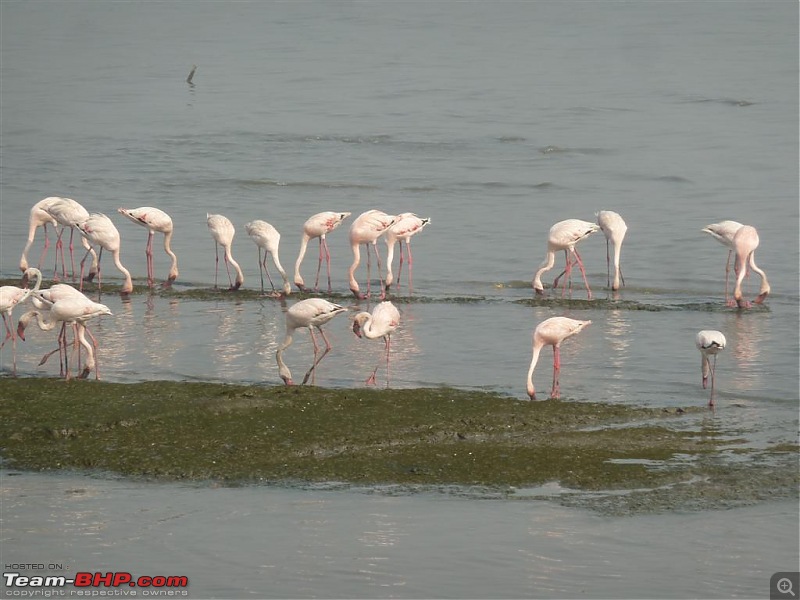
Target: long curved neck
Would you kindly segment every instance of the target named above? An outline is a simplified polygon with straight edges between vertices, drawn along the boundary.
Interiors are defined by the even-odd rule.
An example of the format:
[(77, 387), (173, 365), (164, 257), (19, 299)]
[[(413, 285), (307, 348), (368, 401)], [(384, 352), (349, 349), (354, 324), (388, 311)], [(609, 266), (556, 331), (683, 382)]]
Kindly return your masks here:
[(537, 341), (534, 341), (531, 361), (527, 375), (527, 389), (528, 395), (533, 399), (535, 392), (533, 381), (533, 376), (534, 370), (538, 362), (541, 350), (543, 345)]
[(754, 272), (758, 273), (762, 280), (759, 295), (764, 294), (770, 292), (770, 286), (767, 279), (765, 272), (755, 264), (754, 252), (750, 254), (749, 261), (749, 266)]
[(279, 375), (288, 386), (291, 383), (292, 379), (291, 371), (282, 359), (282, 355), (286, 348), (292, 344), (293, 340), (293, 335), (294, 329), (287, 326), (286, 335), (284, 340), (278, 348), (276, 352), (276, 359), (279, 370)]
[(348, 271), (350, 281), (350, 285), (351, 289), (358, 290), (358, 284), (356, 280), (354, 275), (355, 271), (360, 263), (360, 244), (357, 242), (352, 242), (351, 246), (354, 257), (353, 263), (351, 265)]
[(545, 272), (553, 268), (555, 261), (555, 252), (548, 248), (547, 254), (544, 260), (540, 265), (539, 268), (535, 274), (534, 279), (533, 287), (537, 289), (544, 289), (541, 280), (541, 275)]
[(176, 254), (172, 251), (171, 246), (172, 230), (164, 234), (164, 247), (165, 251), (170, 257), (172, 261), (170, 272), (170, 278), (173, 278), (173, 273), (175, 278), (177, 278), (178, 272), (177, 258)]
[(310, 239), (308, 235), (304, 233), (301, 240), (301, 244), (299, 254), (297, 259), (295, 263), (294, 278), (295, 282), (298, 282), (302, 284), (303, 280), (300, 274), (300, 267), (307, 249), (307, 246)]
[(362, 324), (361, 329), (362, 335), (368, 339), (375, 339), (385, 337), (386, 334), (382, 332), (373, 330), (373, 318), (370, 313), (366, 313), (365, 312), (366, 316)]
[(224, 246), (225, 250), (225, 255), (228, 262), (233, 266), (237, 273), (236, 282), (239, 285), (243, 284), (244, 278), (242, 270), (239, 265), (232, 256), (231, 245)]
[[(388, 237), (387, 235), (386, 239), (387, 249), (387, 254), (386, 263), (387, 267), (386, 284), (388, 287), (393, 281), (392, 265), (393, 259), (395, 246), (397, 241), (397, 237)], [(402, 246), (401, 248), (401, 260), (402, 258)]]
[(113, 261), (118, 270), (124, 275), (125, 279), (124, 288), (132, 288), (132, 280), (130, 272), (125, 268), (122, 264), (120, 260), (120, 251), (118, 247), (117, 249), (112, 251), (112, 255)]

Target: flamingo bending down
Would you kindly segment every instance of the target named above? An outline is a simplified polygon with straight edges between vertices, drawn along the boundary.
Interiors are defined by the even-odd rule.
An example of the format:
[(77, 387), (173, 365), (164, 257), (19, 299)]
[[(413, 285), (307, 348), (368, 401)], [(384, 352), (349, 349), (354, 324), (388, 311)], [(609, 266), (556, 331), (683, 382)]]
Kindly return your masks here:
[[(261, 292), (264, 293), (264, 280), (263, 275), (265, 271), (275, 295), (275, 289), (267, 267), (267, 255), (271, 254), (276, 267), (280, 274), (283, 280), (283, 294), (288, 296), (291, 292), (291, 288), (285, 271), (280, 262), (279, 255), (279, 251), (280, 233), (268, 222), (261, 220), (254, 220), (245, 225), (246, 232), (257, 246), (259, 254), (258, 258), (261, 281)], [(262, 259), (262, 249), (263, 251), (263, 262)]]
[(343, 220), (350, 216), (351, 212), (344, 212), (338, 213), (330, 211), (325, 211), (312, 216), (304, 223), (299, 254), (295, 264), (294, 283), (300, 291), (307, 291), (302, 277), (300, 273), (300, 267), (305, 255), (308, 242), (315, 238), (319, 238), (319, 259), (314, 291), (318, 290), (321, 265), (324, 256), (327, 264), (328, 293), (332, 293), (331, 276), (331, 267), (330, 254), (325, 236), (339, 226)]
[(146, 227), (148, 231), (148, 238), (146, 246), (147, 278), (149, 287), (153, 287), (155, 278), (154, 272), (152, 244), (155, 232), (164, 233), (164, 250), (172, 261), (167, 280), (163, 283), (163, 287), (169, 287), (177, 278), (179, 273), (177, 263), (177, 257), (171, 248), (170, 244), (173, 233), (173, 222), (170, 216), (162, 210), (154, 207), (140, 207), (131, 209), (119, 208), (118, 212), (137, 224)]
[[(396, 218), (381, 211), (372, 209), (363, 213), (352, 223), (349, 234), (354, 260), (348, 271), (350, 289), (357, 299), (366, 299), (370, 294), (370, 260), (369, 245), (372, 245), (377, 260), (379, 277), (381, 286), (380, 299), (385, 297), (384, 283), (381, 274), (381, 263), (376, 240), (395, 222)], [(367, 250), (367, 295), (362, 295), (355, 277), (355, 272), (360, 262), (360, 244), (364, 244)]]
[[(623, 219), (617, 212), (604, 210), (596, 213), (597, 221), (598, 225), (605, 235), (607, 242), (607, 283), (609, 283), (612, 291), (618, 291), (621, 282), (624, 287), (624, 278), (621, 271), (620, 264), (620, 257), (622, 244), (627, 231), (627, 225)], [(613, 256), (614, 274), (613, 281), (611, 281), (610, 272), (611, 258), (609, 254), (609, 245), (613, 245)]]
[(400, 255), (398, 273), (398, 282), (402, 271), (403, 259), (403, 243), (405, 243), (408, 257), (408, 284), (409, 294), (412, 290), (412, 272), (413, 260), (410, 243), (411, 237), (420, 232), (430, 222), (430, 218), (420, 218), (412, 212), (398, 214), (396, 222), (387, 229), (385, 236), (387, 247), (387, 271), (385, 287), (387, 292), (393, 281), (392, 265), (395, 243), (400, 242)]
[(28, 267), (27, 254), (31, 247), (34, 241), (36, 231), (40, 226), (44, 228), (44, 234), (45, 238), (43, 250), (38, 265), (39, 269), (46, 256), (50, 243), (47, 228), (48, 223), (56, 229), (58, 224), (54, 217), (47, 212), (46, 208), (55, 201), (59, 199), (58, 197), (47, 197), (35, 204), (30, 210), (28, 238), (20, 259), (19, 267), (22, 272), (26, 271)]
[[(276, 354), (276, 358), (281, 378), (287, 386), (293, 385), (291, 371), (282, 359), (283, 352), (292, 344), (294, 331), (299, 328), (308, 328), (314, 348), (314, 361), (304, 377), (303, 384), (307, 382), (317, 366), (332, 347), (321, 327), (339, 314), (347, 311), (349, 309), (321, 298), (309, 298), (298, 302), (288, 309), (286, 313), (286, 335), (284, 340), (278, 348)], [(318, 357), (318, 346), (314, 334), (314, 327), (318, 330), (322, 336), (326, 346), (322, 355)]]
[[(571, 287), (571, 270), (572, 262), (569, 254), (573, 254), (583, 276), (589, 299), (592, 297), (582, 261), (575, 246), (579, 242), (600, 229), (597, 224), (577, 219), (569, 219), (554, 224), (549, 231), (548, 240), (548, 248), (546, 256), (535, 274), (532, 285), (536, 293), (540, 295), (545, 292), (541, 280), (541, 274), (553, 268), (555, 261), (555, 252), (562, 249), (565, 253), (566, 263), (565, 273), (566, 277), (562, 291), (562, 298), (568, 279)], [(558, 276), (554, 282), (553, 287), (557, 287)]]
[[(96, 364), (95, 348), (97, 347), (96, 339), (90, 334), (92, 345), (84, 338), (87, 332), (86, 323), (89, 319), (103, 315), (113, 315), (106, 305), (92, 301), (81, 294), (73, 296), (64, 297), (49, 304), (49, 308), (45, 310), (32, 310), (19, 317), (18, 334), (24, 341), (24, 331), (34, 317), (39, 328), (45, 331), (52, 330), (59, 323), (76, 325), (76, 346), (78, 342), (86, 348), (88, 356), (84, 368), (78, 377), (83, 379), (87, 377)], [(59, 342), (59, 348), (66, 354), (66, 332), (63, 326), (58, 336)], [(69, 371), (67, 367), (65, 378), (69, 380)], [(40, 364), (45, 362), (50, 353), (43, 358)]]
[(22, 303), (32, 294), (38, 291), (42, 281), (42, 275), (39, 269), (30, 266), (23, 274), (23, 279), (26, 283), (30, 277), (36, 277), (36, 282), (33, 288), (21, 288), (14, 286), (4, 286), (0, 287), (0, 313), (2, 316), (6, 334), (4, 339), (0, 346), (0, 350), (9, 338), (12, 340), (12, 374), (16, 377), (16, 337), (14, 333), (12, 314), (13, 310), (17, 305)]
[[(224, 250), (224, 260), (229, 279), (230, 287), (229, 289), (233, 291), (238, 290), (244, 282), (244, 277), (241, 269), (239, 265), (233, 258), (231, 248), (235, 233), (235, 229), (231, 221), (225, 216), (218, 214), (207, 214), (207, 225), (215, 243), (216, 260), (215, 265), (215, 283), (214, 288), (217, 289), (218, 261), (219, 263), (218, 250), (221, 244)], [(232, 282), (230, 272), (229, 264), (232, 264), (237, 273), (235, 282)]]
[[(97, 263), (98, 290), (101, 286), (100, 263), (104, 249), (112, 253), (114, 263), (118, 270), (123, 274), (124, 280), (120, 290), (121, 295), (130, 294), (133, 290), (132, 278), (130, 273), (120, 261), (121, 239), (119, 232), (109, 217), (101, 213), (91, 213), (87, 219), (77, 225), (84, 238), (93, 244), (100, 246)], [(83, 272), (83, 264), (89, 252), (81, 262), (81, 275)]]
[[(714, 330), (703, 330), (697, 333), (695, 342), (697, 347), (701, 354), (701, 368), (703, 389), (707, 388), (709, 373), (711, 377), (711, 389), (709, 402), (709, 406), (714, 407), (714, 394), (716, 359), (716, 355), (726, 347), (726, 338), (721, 332)], [(710, 359), (713, 355), (714, 361), (713, 367)]]
[(744, 224), (736, 233), (733, 240), (735, 255), (737, 278), (734, 291), (734, 300), (739, 308), (749, 308), (751, 304), (742, 297), (741, 285), (748, 267), (760, 275), (761, 283), (759, 294), (754, 302), (760, 305), (771, 291), (765, 272), (755, 264), (754, 253), (759, 244), (759, 238), (756, 228)]
[[(389, 301), (385, 301), (378, 304), (371, 313), (367, 312), (361, 312), (354, 316), (353, 331), (357, 337), (371, 339), (383, 338), (385, 343), (387, 378), (387, 388), (389, 384), (389, 371), (390, 341), (391, 335), (397, 328), (400, 322), (400, 315), (398, 309)], [(380, 364), (380, 360), (366, 382), (367, 385), (376, 383), (376, 373)]]
[[(74, 281), (74, 274), (75, 270), (73, 238), (75, 229), (90, 216), (88, 211), (79, 203), (73, 199), (53, 197), (53, 201), (44, 208), (62, 227), (58, 234), (56, 241), (56, 262), (53, 276), (57, 277), (58, 255), (61, 251), (62, 276), (66, 278), (65, 261), (62, 238), (63, 233), (66, 228), (70, 228), (70, 239), (69, 246), (72, 272), (70, 276)], [(82, 245), (92, 255), (92, 261), (87, 278), (90, 282), (93, 279), (99, 268), (98, 262), (100, 258), (84, 236), (81, 240)], [(80, 276), (83, 281), (83, 268)]]
[(736, 233), (743, 225), (738, 222), (730, 220), (725, 220), (718, 223), (711, 223), (700, 231), (707, 233), (719, 242), (728, 248), (728, 256), (726, 261), (725, 274), (725, 301), (727, 306), (734, 306), (735, 302), (729, 297), (729, 289), (728, 285), (729, 281), (730, 261), (734, 248), (733, 240)]
[(550, 397), (555, 399), (559, 398), (560, 345), (564, 340), (577, 334), (590, 325), (592, 321), (584, 321), (563, 317), (551, 317), (540, 323), (535, 329), (533, 335), (533, 349), (532, 358), (527, 376), (527, 393), (531, 400), (535, 400), (535, 391), (533, 381), (533, 372), (538, 361), (541, 349), (547, 345), (552, 346), (554, 351), (553, 376), (552, 390)]

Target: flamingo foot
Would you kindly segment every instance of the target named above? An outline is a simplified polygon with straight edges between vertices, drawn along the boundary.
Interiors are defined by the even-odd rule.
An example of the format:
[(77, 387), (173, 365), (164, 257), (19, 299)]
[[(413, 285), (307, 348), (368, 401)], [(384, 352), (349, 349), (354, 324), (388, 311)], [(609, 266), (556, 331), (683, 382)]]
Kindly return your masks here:
[(376, 385), (376, 374), (374, 373), (366, 380), (365, 384), (368, 385)]
[(737, 302), (733, 300), (729, 299), (727, 300), (726, 301), (726, 306), (732, 308), (737, 306)]
[(749, 301), (742, 299), (737, 299), (736, 302), (738, 308), (741, 309), (747, 309), (751, 308), (751, 304)]
[(365, 300), (369, 297), (367, 295), (363, 294), (357, 289), (355, 289), (351, 288), (351, 291), (357, 300)]
[(535, 294), (538, 296), (543, 296), (544, 294), (544, 289), (540, 288), (534, 288)]
[(762, 304), (764, 300), (765, 300), (769, 293), (770, 292), (766, 292), (764, 293), (759, 295), (754, 301), (755, 304)]
[(171, 289), (173, 280), (169, 279), (162, 283), (160, 287), (163, 289)]

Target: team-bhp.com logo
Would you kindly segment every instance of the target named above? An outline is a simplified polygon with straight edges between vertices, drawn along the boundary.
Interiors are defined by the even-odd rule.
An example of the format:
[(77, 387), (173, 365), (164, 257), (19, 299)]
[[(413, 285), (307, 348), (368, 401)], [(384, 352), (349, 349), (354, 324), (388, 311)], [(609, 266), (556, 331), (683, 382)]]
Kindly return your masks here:
[(144, 576), (134, 577), (130, 572), (77, 572), (74, 577), (26, 575), (14, 572), (2, 573), (6, 590), (4, 596), (27, 596), (42, 595), (34, 592), (34, 589), (50, 589), (57, 595), (66, 595), (67, 590), (60, 589), (70, 586), (78, 589), (68, 590), (69, 595), (93, 596), (104, 595), (98, 588), (116, 588), (129, 593), (118, 593), (114, 595), (137, 595), (136, 591), (127, 588), (138, 588), (142, 596), (186, 596), (189, 583), (187, 576)]

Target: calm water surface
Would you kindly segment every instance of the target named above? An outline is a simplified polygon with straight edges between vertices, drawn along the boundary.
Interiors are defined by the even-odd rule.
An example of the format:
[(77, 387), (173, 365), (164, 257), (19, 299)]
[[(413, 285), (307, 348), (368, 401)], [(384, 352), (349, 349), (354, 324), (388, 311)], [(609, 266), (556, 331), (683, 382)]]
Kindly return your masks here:
[[(207, 212), (225, 213), (238, 227), (233, 252), (245, 270), (245, 288), (259, 288), (256, 251), (243, 224), (259, 217), (281, 230), (281, 261), (292, 276), (304, 219), (321, 210), (415, 212), (433, 221), (414, 241), (414, 296), (427, 302), (399, 303), (403, 323), (392, 341), (390, 387), (451, 386), (492, 390), (523, 398), (531, 331), (540, 320), (558, 314), (593, 320), (592, 326), (563, 347), (562, 393), (569, 398), (672, 407), (706, 403), (693, 336), (699, 329), (720, 329), (729, 343), (718, 362), (718, 411), (688, 422), (737, 432), (749, 447), (798, 440), (798, 58), (797, 5), (793, 3), (573, 3), (175, 3), (3, 2), (0, 6), (0, 127), (0, 275), (15, 277), (32, 204), (49, 195), (67, 196), (114, 219), (123, 237), (122, 261), (142, 284), (146, 232), (116, 215), (117, 207), (158, 206), (173, 215), (180, 290), (213, 285), (215, 251), (204, 220)], [(14, 529), (14, 546), (32, 560), (56, 538), (81, 554), (86, 523), (66, 529), (69, 502), (94, 502), (112, 515), (135, 515), (167, 498), (179, 498), (173, 545), (159, 545), (128, 529), (105, 540), (120, 562), (115, 567), (92, 553), (86, 568), (122, 568), (145, 558), (161, 565), (171, 555), (200, 581), (218, 537), (232, 557), (225, 570), (252, 577), (237, 589), (202, 584), (206, 596), (243, 595), (277, 572), (274, 596), (760, 596), (777, 547), (797, 553), (796, 527), (776, 527), (775, 512), (797, 524), (796, 508), (783, 505), (706, 514), (614, 520), (547, 505), (266, 490), (207, 490), (21, 476), (4, 478), (4, 494), (41, 500), (8, 504), (3, 521), (54, 519), (49, 528)], [(136, 295), (128, 302), (103, 294), (114, 315), (95, 322), (101, 379), (125, 382), (161, 379), (280, 384), (273, 354), (284, 335), (283, 306), (273, 299), (200, 301)], [(617, 299), (669, 310), (641, 311), (603, 302), (589, 308), (524, 305), (552, 223), (568, 218), (592, 219), (601, 208), (619, 211), (630, 225), (622, 255), (626, 285)], [(765, 308), (742, 312), (723, 307), (725, 248), (699, 230), (725, 218), (756, 225), (762, 242), (755, 256), (773, 286)], [(334, 349), (317, 370), (316, 385), (359, 388), (380, 357), (382, 343), (355, 339), (344, 316), (326, 327)], [(23, 375), (55, 376), (57, 364), (36, 365), (54, 337), (34, 330), (19, 350), (18, 367)], [(598, 233), (579, 245), (597, 299), (607, 300), (604, 238)], [(442, 552), (371, 555), (361, 538), (379, 545), (384, 521), (420, 546)], [(348, 222), (329, 236), (335, 291), (347, 292)], [(285, 357), (297, 376), (311, 364), (311, 343), (302, 331)], [(242, 535), (253, 536), (296, 560), (237, 556), (256, 545), (254, 539), (231, 551)], [(538, 555), (535, 547), (553, 537), (570, 539), (595, 551)], [(336, 547), (350, 544), (346, 558), (306, 547), (298, 531)], [(680, 583), (658, 570), (678, 554), (687, 560)], [(454, 561), (463, 580), (450, 589), (436, 561)], [(712, 547), (725, 546), (717, 579), (705, 580)], [(313, 242), (302, 270), (307, 283), (317, 267)], [(474, 526), (486, 527), (474, 540), (494, 540), (489, 550), (463, 537)], [(473, 580), (491, 566), (508, 585)], [(535, 375), (540, 389), (549, 385), (549, 355)], [(604, 552), (616, 552), (621, 571), (603, 569)], [(156, 272), (164, 277), (169, 264), (158, 246)], [(43, 245), (41, 228), (30, 256), (35, 263)], [(549, 284), (563, 265), (561, 255), (544, 281)], [(757, 295), (758, 277), (746, 283), (748, 297)], [(634, 585), (627, 579), (642, 571), (653, 576)], [(159, 527), (159, 517), (148, 513), (143, 527)], [(90, 494), (65, 494), (65, 487), (98, 490)], [(366, 520), (340, 519), (350, 507)], [(191, 86), (184, 81), (193, 63), (199, 66)], [(0, 363), (7, 373), (11, 356), (5, 346)], [(553, 574), (562, 570), (580, 573), (574, 581)], [(278, 530), (258, 536), (251, 523)], [(106, 256), (104, 274), (119, 276)], [(380, 368), (377, 385), (387, 385), (387, 372)], [(274, 502), (270, 520), (259, 513)]]

